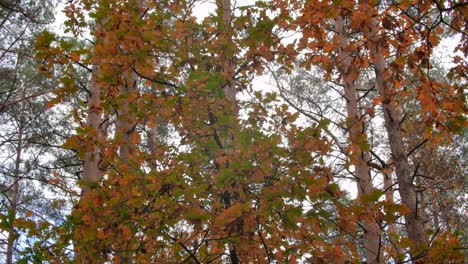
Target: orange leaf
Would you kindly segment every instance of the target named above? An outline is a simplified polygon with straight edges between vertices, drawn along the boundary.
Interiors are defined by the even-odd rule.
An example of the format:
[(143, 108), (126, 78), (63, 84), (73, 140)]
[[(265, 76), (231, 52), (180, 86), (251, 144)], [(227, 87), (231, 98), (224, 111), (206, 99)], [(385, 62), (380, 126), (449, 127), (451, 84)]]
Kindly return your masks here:
[(382, 100), (381, 96), (377, 96), (373, 101), (373, 105), (375, 106), (380, 104), (382, 101)]
[(70, 58), (74, 61), (76, 62), (80, 60), (80, 55), (74, 52), (71, 52), (70, 54)]

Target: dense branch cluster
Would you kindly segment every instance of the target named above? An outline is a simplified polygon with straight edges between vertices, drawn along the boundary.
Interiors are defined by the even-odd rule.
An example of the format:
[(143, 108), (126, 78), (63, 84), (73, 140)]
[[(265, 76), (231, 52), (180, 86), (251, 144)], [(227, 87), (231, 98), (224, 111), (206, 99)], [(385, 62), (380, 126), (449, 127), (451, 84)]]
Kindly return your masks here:
[[(0, 170), (0, 245), (5, 263), (409, 263), (463, 263), (467, 259), (466, 198), (468, 184), (466, 143), (467, 4), (460, 1), (313, 1), (285, 0), (238, 2), (231, 0), (202, 1), (192, 0), (131, 0), (125, 1), (75, 0), (65, 4), (65, 35), (45, 30), (51, 14), (51, 0), (39, 5), (27, 2), (0, 0), (1, 70), (0, 89)], [(437, 48), (449, 38), (456, 42), (450, 68), (437, 60)], [(253, 85), (266, 76), (272, 84)], [(202, 9), (212, 11), (200, 15)]]

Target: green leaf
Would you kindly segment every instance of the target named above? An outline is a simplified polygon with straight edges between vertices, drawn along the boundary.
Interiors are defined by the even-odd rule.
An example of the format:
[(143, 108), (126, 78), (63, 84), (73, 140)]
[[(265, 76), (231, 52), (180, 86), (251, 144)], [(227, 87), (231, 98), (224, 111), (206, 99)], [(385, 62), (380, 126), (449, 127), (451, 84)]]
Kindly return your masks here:
[(377, 202), (379, 199), (383, 194), (383, 192), (382, 191), (377, 189), (378, 190), (375, 190), (369, 194), (367, 195), (365, 195), (360, 198), (362, 202), (367, 203)]
[(205, 211), (200, 208), (194, 207), (193, 207), (189, 209), (185, 216), (188, 220), (204, 220), (209, 219), (209, 217), (206, 213)]
[(369, 151), (371, 147), (368, 141), (364, 141), (359, 144), (359, 145), (362, 151)]

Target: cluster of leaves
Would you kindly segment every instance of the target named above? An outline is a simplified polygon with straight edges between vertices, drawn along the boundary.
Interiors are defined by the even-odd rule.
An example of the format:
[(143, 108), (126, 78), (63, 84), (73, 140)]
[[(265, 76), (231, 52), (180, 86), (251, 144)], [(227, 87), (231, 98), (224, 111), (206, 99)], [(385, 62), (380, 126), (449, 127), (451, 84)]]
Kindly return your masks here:
[[(446, 80), (432, 79), (430, 55), (446, 31), (442, 24), (453, 31), (463, 32), (463, 4), (410, 1), (358, 4), (348, 1), (258, 1), (253, 5), (231, 10), (232, 2), (225, 0), (216, 1), (215, 12), (202, 19), (193, 15), (199, 1), (142, 1), (97, 1), (83, 0), (70, 2), (65, 10), (67, 31), (75, 36), (67, 39), (45, 31), (35, 39), (36, 57), (44, 63), (38, 69), (52, 77), (60, 71), (60, 84), (46, 107), (70, 106), (70, 118), (77, 122), (76, 134), (68, 137), (64, 146), (85, 162), (99, 160), (92, 182), (80, 171), (78, 181), (72, 183), (62, 180), (68, 173), (60, 170), (54, 179), (74, 200), (73, 210), (63, 223), (37, 220), (29, 214), (19, 218), (2, 213), (2, 230), (20, 229), (35, 242), (23, 252), (23, 261), (144, 263), (281, 262), (343, 263), (347, 261), (359, 262), (364, 258), (361, 226), (374, 221), (392, 244), (382, 246), (382, 259), (401, 261), (414, 256), (415, 245), (402, 230), (390, 229), (410, 211), (404, 205), (380, 198), (390, 190), (379, 188), (352, 201), (339, 186), (337, 177), (346, 172), (352, 178), (351, 165), (358, 164), (363, 153), (373, 151), (372, 139), (364, 133), (343, 145), (337, 138), (349, 132), (332, 132), (330, 123), (342, 129), (354, 119), (334, 120), (325, 116), (313, 117), (311, 123), (300, 122), (301, 114), (311, 118), (310, 112), (293, 111), (274, 93), (253, 92), (252, 81), (255, 75), (261, 75), (271, 62), (279, 63), (282, 74), (319, 69), (314, 79), (334, 83), (339, 75), (347, 75), (356, 83), (365, 83), (362, 76), (373, 66), (375, 46), (389, 65), (384, 75), (392, 101), (369, 91), (363, 95), (363, 124), (376, 115), (376, 110), (385, 103), (410, 110), (415, 126), (406, 128), (432, 142), (432, 151), (439, 153), (435, 143), (451, 141), (454, 132), (461, 132), (465, 128), (464, 67), (460, 58)], [(421, 251), (427, 261), (463, 260), (460, 229), (447, 229), (447, 221), (441, 232), (436, 231)], [(346, 17), (346, 26), (349, 31), (346, 52), (352, 55), (353, 68), (347, 73), (341, 68), (343, 47), (332, 26), (338, 17)], [(337, 148), (346, 161), (339, 173), (331, 160)], [(298, 40), (286, 45), (283, 40), (292, 32), (300, 32)], [(391, 164), (382, 164), (378, 174), (392, 174)], [(250, 99), (236, 102), (236, 94), (242, 92), (250, 95)], [(453, 203), (459, 202), (460, 195), (443, 192)], [(377, 24), (379, 36), (370, 36), (370, 25)], [(87, 31), (92, 31), (93, 41), (81, 42)], [(89, 122), (91, 116), (99, 118), (98, 128)], [(447, 178), (466, 173), (462, 167)], [(464, 34), (458, 48), (462, 51), (466, 44)], [(406, 136), (406, 143), (415, 145), (411, 136)], [(422, 198), (434, 200), (435, 193)], [(77, 185), (82, 189), (81, 194), (73, 190)], [(420, 106), (410, 107), (416, 99)], [(344, 107), (329, 105), (337, 111)], [(421, 188), (433, 182), (421, 182)]]
[[(46, 28), (47, 24), (53, 21), (54, 1), (43, 0), (39, 1), (0, 1), (0, 36), (2, 40), (0, 47), (0, 121), (0, 224), (1, 235), (0, 242), (1, 253), (0, 262), (12, 263), (20, 259), (21, 254), (33, 255), (32, 248), (35, 242), (35, 237), (40, 235), (38, 230), (51, 228), (55, 224), (62, 225), (70, 207), (68, 196), (72, 187), (67, 179), (78, 170), (81, 164), (74, 153), (64, 150), (61, 145), (70, 132), (72, 121), (67, 118), (62, 109), (49, 109), (45, 106), (50, 98), (49, 94), (58, 84), (57, 78), (48, 78), (36, 69), (41, 64), (34, 57), (34, 43), (36, 35)], [(58, 169), (63, 173), (59, 178)]]

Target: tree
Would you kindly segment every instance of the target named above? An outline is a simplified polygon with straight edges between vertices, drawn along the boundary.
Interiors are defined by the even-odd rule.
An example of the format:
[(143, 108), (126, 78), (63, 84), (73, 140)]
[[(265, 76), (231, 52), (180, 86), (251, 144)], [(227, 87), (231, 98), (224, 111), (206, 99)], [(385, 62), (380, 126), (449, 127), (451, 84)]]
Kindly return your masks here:
[[(36, 55), (42, 62), (41, 70), (50, 75), (60, 71), (60, 84), (47, 106), (67, 106), (77, 126), (64, 145), (80, 163), (77, 182), (63, 181), (75, 204), (65, 222), (53, 226), (37, 219), (21, 218), (20, 225), (35, 242), (24, 252), (25, 260), (58, 262), (177, 263), (305, 262), (324, 263), (407, 261), (461, 261), (460, 234), (445, 227), (442, 235), (431, 231), (420, 212), (442, 217), (427, 206), (435, 197), (429, 195), (435, 188), (419, 177), (417, 162), (424, 162), (428, 168), (436, 163), (419, 152), (425, 144), (451, 140), (463, 121), (464, 100), (455, 99), (460, 86), (433, 79), (428, 62), (430, 46), (418, 46), (417, 41), (426, 40), (433, 46), (437, 42), (426, 34), (442, 34), (439, 29), (425, 30), (436, 11), (448, 14), (464, 7), (457, 5), (446, 10), (435, 3), (386, 3), (320, 1), (259, 1), (250, 6), (239, 6), (228, 0), (219, 0), (212, 5), (214, 12), (203, 18), (196, 18), (194, 11), (199, 1), (72, 1), (67, 7), (67, 29), (74, 37), (64, 37), (44, 31), (36, 40)], [(279, 69), (271, 72), (280, 89), (279, 93), (256, 92), (252, 84), (254, 77), (274, 67)], [(310, 84), (310, 80), (323, 85), (321, 94), (331, 95), (326, 89), (333, 89), (334, 104), (310, 96), (317, 87), (311, 87), (297, 98), (289, 96)], [(340, 179), (356, 180), (358, 198), (353, 200), (339, 187)], [(296, 42), (286, 43), (283, 39), (291, 31), (302, 33)], [(451, 204), (458, 202), (461, 194), (444, 192)], [(461, 27), (456, 14), (453, 21), (437, 20), (453, 27)], [(451, 72), (453, 78), (463, 78), (459, 63)], [(286, 78), (292, 78), (295, 90), (281, 87)], [(432, 11), (420, 17), (413, 16), (417, 10)], [(86, 30), (92, 31), (93, 39), (83, 40)], [(433, 147), (433, 153), (443, 155), (443, 148)], [(66, 175), (66, 170), (59, 170), (57, 179)], [(457, 172), (446, 176), (458, 180)], [(415, 139), (422, 133), (426, 138), (421, 141)], [(457, 213), (445, 213), (444, 220)], [(313, 106), (304, 109), (302, 101)], [(241, 100), (241, 92), (250, 98)], [(170, 133), (163, 141), (164, 130)]]
[(52, 130), (45, 131), (54, 121), (46, 120), (47, 111), (43, 109), (46, 102), (44, 96), (50, 92), (53, 83), (36, 72), (37, 63), (33, 58), (34, 54), (30, 53), (35, 36), (54, 17), (51, 15), (52, 1), (40, 1), (43, 3), (25, 3), (2, 1), (0, 5), (1, 22), (0, 29), (0, 34), (3, 39), (0, 60), (2, 75), (0, 88), (1, 94), (0, 118), (2, 119), (0, 148), (2, 149), (1, 185), (2, 195), (1, 199), (2, 203), (1, 209), (2, 229), (7, 237), (4, 241), (6, 263), (13, 263), (24, 250), (24, 245), (30, 242), (23, 232), (19, 223), (21, 219), (42, 217), (50, 221), (54, 221), (60, 218), (61, 212), (45, 201), (51, 199), (54, 191), (48, 195), (41, 192), (40, 188), (48, 187), (48, 181), (51, 177), (45, 174), (42, 167), (49, 162), (43, 157), (52, 150), (37, 143), (41, 141), (53, 144), (56, 140)]
[[(439, 5), (434, 5), (416, 2), (410, 5), (393, 3), (384, 3), (377, 5), (363, 1), (357, 4), (351, 3), (330, 9), (335, 3), (330, 2), (314, 3), (309, 5), (291, 1), (290, 5), (297, 5), (302, 11), (298, 17), (288, 17), (283, 14), (289, 14), (288, 6), (276, 3), (272, 5), (274, 9), (279, 8), (281, 27), (288, 30), (293, 30), (299, 27), (303, 35), (297, 45), (300, 50), (305, 52), (305, 57), (310, 59), (305, 61), (304, 65), (309, 68), (311, 64), (319, 64), (327, 71), (328, 75), (332, 75), (335, 63), (330, 62), (334, 54), (338, 54), (338, 63), (348, 60), (354, 60), (353, 70), (347, 71), (348, 76), (354, 76), (353, 82), (359, 75), (360, 69), (366, 69), (371, 63), (375, 70), (375, 86), (381, 95), (375, 100), (374, 105), (381, 104), (383, 111), (392, 157), (392, 161), (395, 166), (402, 203), (410, 211), (405, 216), (406, 231), (411, 241), (413, 258), (416, 262), (420, 258), (424, 259), (427, 253), (426, 248), (428, 244), (422, 221), (418, 216), (416, 189), (413, 183), (407, 156), (407, 152), (401, 127), (401, 111), (396, 100), (399, 94), (395, 91), (401, 88), (403, 82), (401, 76), (406, 64), (413, 75), (412, 81), (417, 84), (418, 97), (423, 106), (421, 113), (426, 116), (427, 125), (437, 123), (440, 130), (445, 131), (444, 125), (435, 120), (440, 118), (445, 122), (449, 118), (443, 113), (452, 112), (452, 121), (462, 119), (455, 108), (461, 110), (466, 101), (463, 97), (451, 106), (458, 105), (450, 109), (433, 105), (428, 101), (436, 101), (443, 100), (454, 102), (457, 88), (447, 84), (436, 84), (430, 75), (423, 72), (421, 68), (431, 69), (431, 64), (427, 62), (431, 52), (432, 46), (437, 45), (442, 31), (437, 25), (446, 21), (439, 16), (433, 15), (454, 10), (454, 22), (458, 21), (458, 11), (461, 7), (456, 4), (452, 7), (445, 10)], [(335, 50), (329, 39), (330, 33), (326, 30), (331, 28), (329, 24), (330, 18), (340, 17), (341, 11), (347, 18), (347, 23), (341, 20), (351, 31), (350, 37), (359, 44), (346, 46), (344, 52), (349, 55), (339, 61), (340, 50)], [(428, 47), (413, 47), (420, 39), (427, 41)], [(437, 89), (433, 86), (445, 86), (444, 92), (436, 94), (432, 92)], [(444, 132), (434, 134), (435, 138), (444, 136), (448, 134)], [(392, 51), (396, 52), (397, 60), (390, 59)], [(335, 27), (331, 29), (339, 35), (340, 27)], [(404, 24), (408, 25), (407, 30), (399, 30)], [(389, 166), (384, 161), (380, 169)], [(427, 111), (432, 112), (432, 118), (428, 118)], [(420, 25), (427, 27), (421, 30)], [(394, 50), (388, 47), (387, 41)], [(422, 15), (418, 17), (416, 10)], [(371, 14), (371, 16), (365, 16), (361, 14)], [(349, 95), (346, 102), (350, 103)], [(405, 60), (400, 60), (406, 54)], [(392, 40), (395, 35), (399, 38)], [(420, 62), (416, 67), (415, 61)], [(397, 16), (401, 12), (404, 16)], [(325, 58), (322, 54), (329, 54)], [(344, 46), (334, 45), (339, 48)], [(428, 87), (433, 87), (430, 92)]]

